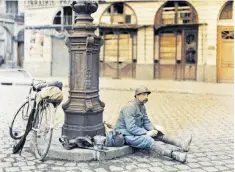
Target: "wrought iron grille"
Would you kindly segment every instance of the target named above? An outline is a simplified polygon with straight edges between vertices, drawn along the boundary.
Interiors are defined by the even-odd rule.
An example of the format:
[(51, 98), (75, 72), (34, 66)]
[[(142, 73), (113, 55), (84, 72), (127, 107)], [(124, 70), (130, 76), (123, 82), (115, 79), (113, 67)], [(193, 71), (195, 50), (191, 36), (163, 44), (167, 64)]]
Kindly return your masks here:
[(195, 31), (191, 31), (189, 32), (185, 32), (185, 63), (190, 64), (194, 64), (196, 63), (197, 49), (197, 32)]
[(234, 31), (222, 31), (221, 34), (222, 39), (234, 39)]

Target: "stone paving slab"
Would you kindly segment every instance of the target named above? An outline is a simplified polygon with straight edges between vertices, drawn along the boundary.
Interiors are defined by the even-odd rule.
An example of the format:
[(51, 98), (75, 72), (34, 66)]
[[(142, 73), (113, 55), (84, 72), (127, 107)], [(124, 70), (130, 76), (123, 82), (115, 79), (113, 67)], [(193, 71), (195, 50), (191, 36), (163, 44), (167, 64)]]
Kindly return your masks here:
[[(120, 157), (126, 156), (134, 152), (134, 151), (130, 146), (116, 147), (106, 147), (104, 148), (108, 150), (103, 150), (102, 152), (88, 149), (84, 149), (76, 148), (69, 150), (65, 149), (59, 141), (58, 139), (61, 137), (61, 128), (60, 128), (53, 131), (53, 136), (50, 148), (48, 154), (48, 159), (66, 160), (84, 162), (82, 161), (103, 160), (108, 160)], [(34, 144), (31, 142), (30, 150), (31, 150), (33, 154), (34, 149)]]

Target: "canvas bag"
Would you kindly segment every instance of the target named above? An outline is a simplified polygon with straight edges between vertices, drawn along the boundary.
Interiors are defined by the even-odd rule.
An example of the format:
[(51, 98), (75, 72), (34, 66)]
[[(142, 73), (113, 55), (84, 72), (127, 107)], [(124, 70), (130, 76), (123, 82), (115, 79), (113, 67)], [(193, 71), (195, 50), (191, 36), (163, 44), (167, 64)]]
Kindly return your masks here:
[(109, 131), (106, 135), (106, 146), (109, 147), (120, 147), (124, 146), (125, 142), (125, 139), (123, 134), (115, 130), (113, 130)]
[(48, 99), (58, 102), (58, 104), (62, 102), (63, 98), (63, 93), (58, 87), (52, 86), (47, 87), (43, 88), (40, 92), (37, 93), (36, 98), (36, 103), (38, 104), (41, 100), (46, 99)]

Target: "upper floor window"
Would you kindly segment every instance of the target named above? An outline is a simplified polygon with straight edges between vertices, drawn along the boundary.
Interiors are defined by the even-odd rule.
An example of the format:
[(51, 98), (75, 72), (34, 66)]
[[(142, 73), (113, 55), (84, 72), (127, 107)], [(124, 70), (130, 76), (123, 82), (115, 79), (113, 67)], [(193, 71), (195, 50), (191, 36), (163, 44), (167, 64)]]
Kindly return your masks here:
[(64, 25), (72, 25), (72, 8), (70, 7), (64, 7)]
[(228, 1), (224, 7), (220, 15), (220, 18), (218, 19), (223, 20), (233, 19), (233, 1)]
[(53, 24), (57, 24), (60, 25), (61, 23), (61, 11), (59, 11), (54, 18)]
[(5, 1), (6, 5), (6, 14), (12, 16), (16, 16), (18, 13), (18, 0), (7, 0)]
[(63, 17), (61, 17), (61, 11), (58, 12), (54, 18), (53, 24), (56, 24), (61, 25), (61, 24), (63, 20), (63, 25), (72, 25), (72, 19), (73, 21), (72, 16), (72, 8), (70, 7), (63, 7)]
[(188, 24), (197, 23), (197, 14), (193, 7), (188, 3), (184, 1), (169, 1), (165, 3), (158, 11), (155, 18), (155, 25), (160, 25), (177, 24)]
[(136, 16), (135, 13), (130, 7), (123, 3), (114, 3), (106, 9), (102, 16), (101, 15), (100, 23), (105, 24), (137, 24)]

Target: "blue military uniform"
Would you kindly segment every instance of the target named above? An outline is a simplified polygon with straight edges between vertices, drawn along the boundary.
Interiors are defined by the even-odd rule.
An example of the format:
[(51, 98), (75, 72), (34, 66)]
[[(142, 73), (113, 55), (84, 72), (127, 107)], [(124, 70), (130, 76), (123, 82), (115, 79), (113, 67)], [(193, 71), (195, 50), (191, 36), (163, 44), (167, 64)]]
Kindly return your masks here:
[(120, 114), (116, 124), (114, 128), (115, 130), (120, 132), (125, 136), (125, 140), (127, 144), (133, 147), (140, 148), (150, 148), (154, 141), (155, 140), (151, 137), (146, 135), (147, 131), (153, 130), (154, 128), (147, 115), (145, 106), (139, 100), (135, 99), (131, 101), (120, 111)]
[[(178, 138), (173, 138), (165, 135), (160, 131), (158, 131), (157, 136), (152, 137), (147, 135), (148, 131), (154, 130), (154, 127), (148, 118), (144, 104), (136, 98), (128, 103), (126, 106), (121, 109), (119, 117), (113, 131), (124, 134), (125, 142), (130, 146), (138, 148), (149, 148), (153, 151), (160, 155), (169, 157), (181, 162), (185, 162), (187, 158), (187, 154), (179, 152), (166, 148), (154, 140), (160, 141), (180, 147), (182, 150), (187, 152), (189, 150), (189, 146), (192, 140), (191, 134), (190, 137), (184, 141)], [(151, 93), (145, 86), (141, 86), (135, 90), (135, 96), (144, 93), (150, 94)], [(113, 137), (109, 137), (108, 141), (113, 140)], [(118, 140), (124, 140), (123, 139)]]

